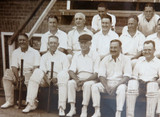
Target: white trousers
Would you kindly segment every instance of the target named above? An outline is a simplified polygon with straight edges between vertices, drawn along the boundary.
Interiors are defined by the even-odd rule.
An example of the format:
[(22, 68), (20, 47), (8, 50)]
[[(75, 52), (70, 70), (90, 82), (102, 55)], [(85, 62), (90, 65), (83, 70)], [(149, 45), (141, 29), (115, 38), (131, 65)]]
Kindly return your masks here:
[[(154, 117), (156, 107), (158, 99), (158, 88), (159, 90), (158, 83), (156, 82), (148, 82), (146, 88), (147, 86), (147, 94), (146, 92), (147, 102), (146, 117)], [(130, 80), (128, 83), (127, 98), (127, 115), (130, 117), (134, 117), (134, 114), (136, 99), (139, 93), (139, 85), (143, 85), (142, 84), (138, 84), (140, 83), (136, 80)]]
[[(126, 85), (124, 84), (122, 84), (118, 86), (116, 92), (116, 107), (117, 105), (116, 109), (119, 111), (122, 111), (123, 110), (124, 102), (125, 104), (125, 99)], [(92, 95), (93, 107), (100, 107), (100, 92), (105, 92), (105, 89), (101, 83), (97, 83), (93, 85), (92, 86), (91, 90), (92, 88)]]
[[(45, 76), (44, 72), (40, 69), (35, 69), (35, 70), (32, 75), (29, 82), (28, 87), (27, 93), (27, 97), (26, 101), (30, 103), (32, 105), (34, 104), (37, 97), (39, 86), (45, 87), (46, 85), (47, 87), (46, 83), (43, 78)], [(62, 71), (57, 74), (57, 78), (58, 82), (57, 81), (58, 87), (58, 108), (62, 107), (64, 109), (66, 108), (67, 92), (67, 83), (69, 79), (69, 75), (67, 71)]]
[[(5, 100), (11, 103), (12, 104), (14, 104), (14, 87), (13, 83), (17, 82), (16, 81), (16, 79), (14, 75), (14, 74), (11, 69), (6, 69), (6, 70), (3, 77), (3, 84), (5, 95)], [(28, 83), (28, 82), (32, 73), (30, 72), (24, 74), (25, 78), (25, 82), (24, 82), (27, 87)]]
[[(83, 92), (83, 98), (82, 105), (83, 105), (87, 106), (89, 103), (89, 102), (91, 95), (91, 87), (94, 83), (95, 84), (96, 81), (87, 81), (83, 84), (82, 88)], [(71, 103), (75, 103), (76, 101), (76, 93), (77, 85), (75, 81), (76, 80), (72, 80), (68, 81), (68, 102)]]

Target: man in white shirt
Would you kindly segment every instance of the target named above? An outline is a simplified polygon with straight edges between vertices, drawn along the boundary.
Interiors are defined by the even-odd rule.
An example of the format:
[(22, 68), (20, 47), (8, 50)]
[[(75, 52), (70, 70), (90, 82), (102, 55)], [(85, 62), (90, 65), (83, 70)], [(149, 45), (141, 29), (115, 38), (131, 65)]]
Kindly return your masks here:
[(95, 83), (97, 78), (100, 58), (97, 53), (91, 50), (90, 49), (92, 36), (87, 34), (84, 34), (79, 37), (79, 39), (81, 50), (81, 51), (77, 53), (73, 56), (72, 62), (69, 70), (69, 74), (72, 80), (68, 81), (68, 101), (70, 104), (71, 109), (67, 115), (69, 117), (74, 115), (75, 113), (76, 115), (76, 109), (75, 105), (76, 101), (76, 91), (83, 90), (83, 97), (82, 106), (83, 104), (82, 111), (80, 117), (87, 117), (87, 106), (88, 106), (91, 95), (91, 86)]
[(76, 13), (74, 17), (75, 22), (75, 26), (72, 30), (68, 32), (68, 53), (72, 55), (77, 52), (81, 51), (80, 45), (78, 39), (80, 35), (84, 33), (89, 33), (87, 34), (93, 35), (93, 33), (88, 29), (87, 28), (85, 25), (86, 19), (84, 14), (82, 13)]
[(47, 52), (48, 50), (48, 37), (52, 35), (54, 35), (58, 37), (59, 39), (59, 45), (58, 50), (62, 52), (66, 52), (64, 51), (67, 50), (67, 34), (63, 31), (59, 29), (58, 28), (58, 17), (52, 14), (50, 16), (49, 14), (48, 21), (48, 25), (49, 31), (42, 35), (41, 42), (40, 53), (43, 54)]
[(160, 17), (157, 22), (156, 31), (156, 33), (150, 35), (145, 39), (147, 40), (151, 40), (155, 42), (155, 51), (154, 55), (158, 58), (160, 58)]
[(29, 40), (27, 35), (25, 34), (19, 34), (18, 39), (19, 48), (13, 51), (12, 56), (11, 65), (11, 69), (7, 69), (4, 74), (3, 79), (3, 83), (5, 95), (6, 103), (1, 106), (1, 108), (7, 108), (14, 105), (14, 87), (15, 85), (18, 89), (18, 81), (21, 80), (20, 77), (20, 73), (21, 59), (23, 59), (23, 74), (25, 78), (25, 82), (24, 82), (27, 87), (28, 83), (29, 79), (30, 81), (30, 77), (32, 74), (34, 69), (38, 67), (40, 63), (40, 55), (38, 51), (29, 46)]
[[(65, 116), (65, 112), (64, 111), (66, 107), (67, 91), (67, 83), (69, 78), (68, 71), (69, 63), (66, 55), (63, 53), (57, 50), (57, 49), (59, 45), (58, 37), (54, 36), (50, 36), (48, 40), (48, 44), (49, 48), (48, 52), (44, 54), (41, 58), (40, 67), (39, 69), (35, 69), (30, 79), (28, 86), (27, 93), (27, 97), (26, 101), (28, 104), (24, 110), (21, 111), (25, 113), (26, 113), (36, 109), (35, 101), (37, 96), (39, 86), (40, 86), (44, 87), (49, 86), (50, 82), (53, 82), (53, 84), (57, 84), (58, 86), (58, 103), (59, 115), (61, 116)], [(53, 78), (51, 79), (50, 80), (51, 72), (51, 62), (54, 62), (53, 71)]]
[(110, 41), (114, 39), (118, 39), (119, 38), (118, 34), (111, 30), (111, 24), (112, 20), (111, 16), (107, 15), (104, 15), (102, 18), (101, 23), (102, 21), (102, 29), (97, 33), (93, 36), (92, 45), (92, 47), (91, 48), (95, 51), (97, 51), (101, 58), (102, 58), (108, 54), (109, 54), (109, 51)]
[(108, 10), (105, 4), (103, 3), (101, 3), (99, 4), (97, 9), (99, 14), (95, 15), (96, 16), (93, 16), (91, 27), (92, 28), (92, 32), (95, 33), (101, 30), (102, 29), (101, 20), (102, 16), (106, 14), (111, 16), (112, 18), (112, 22), (111, 29), (114, 30), (115, 29), (116, 21), (116, 17), (113, 15), (108, 13)]
[(126, 89), (126, 84), (130, 77), (131, 77), (132, 71), (131, 62), (129, 58), (122, 54), (121, 53), (121, 42), (118, 40), (112, 40), (110, 43), (110, 55), (104, 57), (100, 64), (98, 76), (99, 76), (100, 83), (93, 84), (91, 89), (92, 91), (92, 95), (93, 107), (95, 108), (95, 112), (93, 116), (91, 117), (101, 117), (100, 108), (100, 92), (106, 92), (110, 95), (112, 95), (116, 94), (116, 112), (115, 117), (121, 117), (121, 112), (122, 112), (125, 101)]
[(145, 40), (145, 36), (139, 31), (138, 30), (137, 28), (138, 24), (138, 17), (135, 15), (133, 15), (129, 17), (128, 20), (128, 30), (120, 36), (120, 40), (122, 43), (122, 52), (123, 54), (129, 56), (127, 57), (131, 58), (132, 62), (132, 65), (136, 63), (135, 61), (142, 55), (143, 44)]
[(138, 27), (139, 31), (141, 31), (147, 38), (147, 36), (156, 32), (156, 25), (159, 18), (159, 15), (155, 14), (155, 12), (153, 4), (149, 3), (145, 5), (144, 10), (142, 14), (138, 15), (139, 21)]
[(154, 41), (149, 40), (144, 42), (143, 50), (143, 54), (144, 56), (139, 58), (134, 68), (132, 77), (133, 79), (128, 82), (127, 97), (127, 117), (134, 117), (134, 111), (135, 107), (136, 99), (138, 95), (143, 93), (146, 92), (147, 101), (146, 112), (146, 117), (154, 117), (155, 113), (156, 106), (158, 98), (158, 91), (159, 87), (157, 82), (156, 81), (160, 76), (160, 60), (154, 56), (155, 49), (155, 45)]

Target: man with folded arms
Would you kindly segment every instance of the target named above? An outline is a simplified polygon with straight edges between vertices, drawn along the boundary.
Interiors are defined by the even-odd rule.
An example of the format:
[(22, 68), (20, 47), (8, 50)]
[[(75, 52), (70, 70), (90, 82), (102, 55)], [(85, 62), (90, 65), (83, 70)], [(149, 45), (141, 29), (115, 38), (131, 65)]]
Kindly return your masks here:
[(19, 34), (18, 39), (19, 48), (13, 51), (11, 61), (11, 69), (7, 69), (4, 74), (3, 79), (3, 83), (5, 95), (6, 103), (1, 106), (2, 109), (7, 108), (14, 105), (14, 86), (18, 87), (18, 81), (21, 80), (20, 77), (20, 73), (21, 59), (23, 59), (23, 74), (25, 78), (25, 82), (24, 82), (27, 87), (28, 83), (29, 79), (30, 81), (30, 76), (31, 76), (35, 68), (39, 67), (40, 61), (40, 55), (38, 51), (29, 46), (29, 40), (27, 35), (25, 34)]
[(156, 106), (158, 98), (158, 91), (159, 87), (157, 81), (157, 80), (160, 76), (160, 60), (154, 56), (155, 49), (155, 45), (154, 41), (148, 40), (149, 41), (145, 41), (143, 47), (143, 54), (144, 56), (139, 58), (134, 68), (132, 77), (133, 79), (128, 82), (127, 97), (127, 117), (134, 117), (134, 113), (136, 100), (138, 95), (143, 94), (146, 92), (147, 103), (146, 110), (146, 117), (154, 117), (155, 113)]
[(116, 110), (115, 117), (121, 117), (121, 112), (122, 112), (125, 101), (126, 89), (126, 84), (130, 77), (131, 77), (132, 71), (131, 62), (129, 58), (122, 54), (121, 53), (121, 42), (118, 40), (112, 40), (110, 43), (110, 54), (102, 59), (101, 64), (100, 62), (99, 73), (98, 72), (100, 83), (93, 84), (91, 89), (92, 91), (92, 95), (93, 107), (95, 108), (95, 112), (92, 117), (101, 117), (100, 108), (100, 92), (109, 93), (107, 94), (112, 95), (116, 94)]
[[(47, 53), (46, 53), (41, 57), (40, 68), (35, 70), (32, 75), (29, 82), (27, 92), (27, 97), (26, 101), (28, 104), (24, 110), (21, 111), (25, 113), (26, 113), (32, 110), (35, 110), (36, 108), (36, 107), (35, 103), (38, 92), (39, 85), (40, 86), (45, 87), (49, 86), (50, 82), (53, 82), (54, 86), (56, 83), (58, 86), (58, 94), (59, 98), (58, 103), (59, 115), (61, 116), (65, 116), (65, 112), (64, 111), (66, 107), (67, 91), (67, 83), (69, 78), (68, 71), (69, 63), (66, 55), (63, 53), (57, 50), (57, 49), (59, 45), (59, 38), (55, 36), (50, 36), (48, 39), (48, 43), (49, 49)], [(50, 81), (51, 67), (51, 62), (54, 62), (53, 73), (53, 77)]]
[(98, 67), (100, 59), (100, 58), (97, 53), (91, 50), (90, 49), (92, 36), (87, 34), (84, 34), (79, 37), (79, 39), (81, 50), (81, 51), (77, 53), (73, 56), (72, 62), (69, 70), (69, 74), (72, 79), (73, 80), (68, 81), (68, 101), (70, 104), (71, 109), (67, 115), (68, 116), (74, 116), (72, 115), (76, 114), (76, 109), (75, 105), (76, 101), (76, 90), (78, 91), (82, 89), (83, 91), (83, 97), (82, 106), (83, 104), (82, 111), (80, 117), (87, 117), (87, 106), (88, 106), (91, 95), (91, 87), (96, 81), (98, 71)]

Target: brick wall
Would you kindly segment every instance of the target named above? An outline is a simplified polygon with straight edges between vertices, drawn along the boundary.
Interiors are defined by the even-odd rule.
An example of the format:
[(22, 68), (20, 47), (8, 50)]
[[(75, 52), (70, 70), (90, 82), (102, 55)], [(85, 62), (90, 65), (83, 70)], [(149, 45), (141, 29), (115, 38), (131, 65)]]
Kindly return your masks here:
[[(27, 16), (31, 13), (38, 2), (38, 0), (0, 0), (0, 32), (15, 32), (18, 28), (23, 22)], [(46, 7), (50, 1), (51, 0), (45, 0), (45, 1), (36, 14), (26, 27), (23, 32), (29, 32), (31, 29), (33, 25), (34, 25), (38, 18)], [(57, 1), (49, 13), (54, 13), (57, 15), (59, 15), (58, 9), (66, 9), (66, 0), (57, 0)], [(40, 27), (38, 28), (37, 33), (42, 33), (46, 32), (48, 28), (47, 29), (47, 24), (46, 17), (45, 19), (42, 23)], [(2, 72), (3, 72), (2, 69), (2, 51), (0, 51), (0, 82), (1, 84), (1, 79), (3, 75)], [(1, 41), (0, 42), (0, 50), (2, 50)]]

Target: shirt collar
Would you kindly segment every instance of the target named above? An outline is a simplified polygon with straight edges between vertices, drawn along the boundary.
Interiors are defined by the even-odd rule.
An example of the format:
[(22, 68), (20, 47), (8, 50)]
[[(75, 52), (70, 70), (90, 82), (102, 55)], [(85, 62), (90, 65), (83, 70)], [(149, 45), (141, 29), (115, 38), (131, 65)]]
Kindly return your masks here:
[[(155, 62), (157, 58), (155, 57), (149, 62)], [(144, 62), (148, 62), (144, 56), (142, 60)]]
[[(26, 52), (24, 53), (31, 51), (31, 47), (29, 45), (28, 48)], [(19, 50), (22, 52), (20, 47), (19, 46)]]
[[(50, 30), (46, 33), (49, 35), (53, 35), (50, 31)], [(56, 30), (58, 31), (54, 34), (57, 35), (55, 34), (59, 33), (59, 29)]]
[[(122, 54), (120, 53), (118, 57), (117, 59), (116, 57), (116, 60), (121, 61), (122, 59)], [(114, 61), (114, 60), (110, 54), (109, 56), (109, 60), (110, 62), (113, 61)]]
[(53, 56), (59, 53), (59, 51), (57, 49), (53, 55), (52, 55), (48, 49), (48, 52), (47, 53), (52, 56)]
[(99, 31), (100, 34), (106, 36), (107, 35), (111, 35), (112, 36), (111, 32), (113, 31), (111, 30), (110, 28), (107, 34), (105, 35), (103, 34), (102, 29)]

